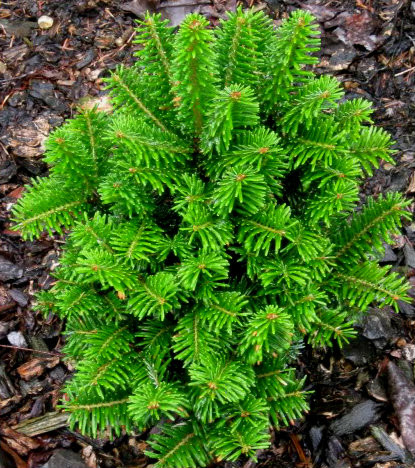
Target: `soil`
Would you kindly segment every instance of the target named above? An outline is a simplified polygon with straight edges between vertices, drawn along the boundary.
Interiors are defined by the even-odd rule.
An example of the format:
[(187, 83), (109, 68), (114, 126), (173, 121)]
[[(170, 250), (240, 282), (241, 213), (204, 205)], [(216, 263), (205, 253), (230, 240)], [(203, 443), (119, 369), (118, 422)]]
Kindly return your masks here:
[[(110, 0), (9, 0), (0, 4), (0, 366), (0, 467), (87, 466), (91, 468), (120, 466), (145, 467), (151, 463), (143, 453), (146, 447), (145, 437), (123, 437), (114, 441), (89, 439), (68, 428), (65, 416), (57, 411), (61, 386), (73, 370), (61, 356), (62, 324), (54, 315), (45, 319), (31, 308), (34, 291), (49, 288), (53, 280), (49, 274), (57, 264), (61, 240), (47, 237), (33, 242), (24, 242), (10, 230), (10, 210), (32, 177), (44, 175), (47, 169), (41, 160), (46, 135), (75, 112), (78, 106), (107, 106), (102, 78), (119, 64), (131, 64), (137, 47), (134, 43), (135, 20), (147, 9), (160, 12), (176, 25), (190, 11), (200, 11), (215, 23), (236, 5), (235, 0), (194, 0), (182, 1), (134, 0), (129, 2)], [(300, 372), (308, 375), (308, 389), (313, 390), (310, 413), (294, 425), (274, 433), (272, 448), (259, 453), (257, 462), (243, 460), (237, 463), (225, 463), (221, 467), (385, 467), (415, 466), (409, 452), (415, 445), (411, 437), (414, 420), (415, 307), (402, 304), (398, 314), (388, 309), (375, 310), (360, 321), (358, 338), (343, 349), (313, 350), (305, 348), (296, 364)], [(400, 0), (287, 0), (254, 1), (246, 2), (270, 13), (277, 23), (293, 8), (307, 8), (316, 16), (322, 28), (322, 49), (318, 71), (334, 73), (342, 82), (349, 97), (363, 97), (373, 102), (375, 108), (374, 121), (388, 130), (396, 141), (396, 167), (385, 163), (362, 187), (361, 199), (390, 190), (403, 192), (412, 198), (415, 192), (415, 2)], [(411, 294), (415, 298), (415, 224), (408, 224), (380, 261), (407, 276), (413, 287)], [(40, 30), (37, 21), (42, 14), (51, 17), (54, 23), (50, 29)]]

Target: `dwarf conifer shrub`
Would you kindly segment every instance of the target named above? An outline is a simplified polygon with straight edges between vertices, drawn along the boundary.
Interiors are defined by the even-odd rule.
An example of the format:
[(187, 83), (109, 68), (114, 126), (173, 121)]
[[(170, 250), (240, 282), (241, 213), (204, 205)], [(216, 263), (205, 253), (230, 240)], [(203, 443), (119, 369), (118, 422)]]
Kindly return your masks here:
[(363, 99), (345, 100), (341, 84), (333, 76), (315, 76), (310, 69), (319, 47), (318, 29), (311, 14), (297, 10), (275, 32), (271, 20), (262, 13), (238, 10), (213, 31), (204, 17), (191, 13), (176, 33), (158, 16), (148, 15), (139, 27), (140, 58), (132, 68), (119, 67), (106, 81), (115, 111), (109, 114), (85, 110), (50, 134), (45, 160), (50, 166), (50, 177), (36, 179), (13, 209), (17, 229), (29, 240), (43, 232), (68, 234), (53, 288), (38, 295), (39, 307), (66, 319), (66, 354), (78, 370), (65, 388), (65, 409), (71, 413), (71, 424), (92, 435), (146, 430), (159, 423), (162, 431), (150, 437), (150, 456), (157, 460), (156, 467), (202, 467), (221, 459), (234, 460), (269, 445), (269, 425), (290, 424), (307, 409), (307, 392), (292, 363), (303, 342), (316, 346), (340, 345), (353, 336), (353, 318), (375, 301), (392, 307), (407, 299), (407, 284), (387, 267), (380, 268), (374, 259), (407, 214), (402, 196), (392, 193), (370, 200), (356, 213), (359, 181), (383, 160), (392, 163), (389, 134), (371, 124), (371, 104)]

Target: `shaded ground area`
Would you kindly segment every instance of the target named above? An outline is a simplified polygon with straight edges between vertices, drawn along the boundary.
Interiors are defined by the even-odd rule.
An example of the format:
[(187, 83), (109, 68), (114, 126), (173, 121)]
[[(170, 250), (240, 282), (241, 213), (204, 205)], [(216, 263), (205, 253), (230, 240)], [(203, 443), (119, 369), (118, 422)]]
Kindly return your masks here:
[[(60, 241), (46, 237), (36, 242), (22, 242), (19, 236), (10, 231), (10, 209), (31, 177), (44, 174), (46, 169), (40, 160), (46, 135), (74, 112), (77, 106), (106, 105), (102, 78), (119, 63), (131, 64), (134, 50), (133, 35), (134, 20), (147, 8), (161, 12), (176, 24), (190, 11), (200, 11), (215, 22), (236, 5), (234, 0), (178, 0), (174, 1), (138, 0), (127, 2), (111, 0), (22, 0), (0, 2), (0, 283), (0, 467), (112, 467), (117, 466), (146, 467), (150, 462), (144, 455), (146, 436), (121, 438), (111, 443), (105, 440), (93, 441), (67, 429), (65, 416), (57, 412), (61, 386), (73, 369), (61, 359), (62, 325), (56, 317), (43, 318), (31, 309), (30, 303), (35, 290), (48, 288), (53, 280), (48, 274), (57, 264)], [(311, 400), (311, 412), (294, 426), (273, 434), (272, 448), (259, 454), (258, 462), (226, 463), (224, 467), (393, 467), (414, 465), (404, 448), (415, 448), (415, 391), (413, 374), (415, 358), (415, 308), (403, 303), (399, 315), (390, 310), (375, 311), (360, 322), (358, 339), (343, 350), (312, 351), (306, 348), (296, 364), (300, 373), (308, 375), (309, 389), (314, 391)], [(399, 190), (412, 197), (415, 192), (415, 92), (415, 2), (394, 0), (294, 1), (269, 0), (263, 3), (254, 0), (246, 3), (267, 11), (278, 21), (293, 8), (306, 7), (316, 16), (324, 31), (319, 70), (333, 73), (341, 80), (350, 97), (364, 97), (374, 102), (376, 123), (391, 131), (396, 141), (396, 167), (386, 164), (363, 185), (362, 198), (389, 190)], [(406, 226), (393, 248), (388, 249), (381, 264), (391, 264), (412, 282), (415, 297), (415, 224)], [(50, 29), (40, 30), (36, 19), (46, 14), (55, 21)]]

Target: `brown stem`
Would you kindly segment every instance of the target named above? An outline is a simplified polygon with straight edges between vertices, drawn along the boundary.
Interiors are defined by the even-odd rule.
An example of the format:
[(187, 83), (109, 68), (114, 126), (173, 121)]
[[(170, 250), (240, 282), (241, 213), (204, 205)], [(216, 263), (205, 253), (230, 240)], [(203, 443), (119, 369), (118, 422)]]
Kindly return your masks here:
[(30, 348), (20, 347), (12, 345), (6, 345), (0, 344), (0, 347), (5, 348), (19, 350), (23, 351), (27, 351), (37, 353), (50, 355), (55, 356), (63, 356), (63, 353), (57, 352), (59, 351), (54, 352), (50, 352), (46, 351), (32, 349)]

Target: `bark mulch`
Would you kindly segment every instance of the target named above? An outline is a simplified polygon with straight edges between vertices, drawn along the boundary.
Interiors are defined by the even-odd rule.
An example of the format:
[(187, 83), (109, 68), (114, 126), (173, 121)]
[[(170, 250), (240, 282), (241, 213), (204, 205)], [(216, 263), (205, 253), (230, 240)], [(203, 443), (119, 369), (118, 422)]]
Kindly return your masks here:
[[(59, 238), (44, 237), (34, 242), (24, 242), (10, 228), (10, 210), (32, 177), (44, 175), (47, 169), (41, 161), (45, 136), (82, 106), (107, 106), (102, 80), (118, 63), (131, 64), (136, 46), (133, 41), (135, 20), (147, 9), (160, 12), (176, 26), (189, 11), (200, 11), (215, 23), (237, 5), (235, 0), (127, 0), (7, 0), (0, 3), (0, 467), (60, 467), (147, 467), (152, 462), (144, 456), (146, 436), (122, 437), (114, 441), (90, 439), (68, 429), (66, 415), (59, 412), (60, 388), (73, 370), (60, 353), (63, 341), (62, 324), (55, 316), (42, 317), (31, 309), (34, 291), (49, 288), (54, 280), (49, 274), (56, 267), (62, 242)], [(313, 390), (310, 413), (293, 426), (272, 434), (273, 447), (258, 454), (258, 462), (246, 461), (222, 464), (225, 468), (284, 467), (369, 467), (384, 468), (414, 466), (409, 450), (415, 450), (415, 397), (414, 374), (415, 350), (415, 307), (402, 304), (398, 314), (389, 309), (374, 310), (360, 320), (358, 338), (342, 349), (314, 350), (305, 347), (296, 364), (300, 372), (308, 375), (308, 389)], [(415, 192), (415, 2), (400, 0), (265, 0), (250, 0), (244, 4), (268, 11), (277, 23), (293, 8), (306, 8), (316, 16), (323, 30), (319, 71), (333, 73), (341, 80), (349, 97), (363, 97), (372, 101), (375, 108), (375, 122), (390, 131), (396, 141), (396, 167), (385, 163), (362, 187), (361, 199), (390, 190), (403, 192), (412, 198)], [(411, 294), (415, 298), (415, 227), (415, 223), (407, 225), (380, 263), (390, 264), (413, 284)], [(43, 15), (51, 16), (53, 23), (51, 29), (41, 30), (36, 20)]]

